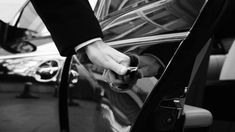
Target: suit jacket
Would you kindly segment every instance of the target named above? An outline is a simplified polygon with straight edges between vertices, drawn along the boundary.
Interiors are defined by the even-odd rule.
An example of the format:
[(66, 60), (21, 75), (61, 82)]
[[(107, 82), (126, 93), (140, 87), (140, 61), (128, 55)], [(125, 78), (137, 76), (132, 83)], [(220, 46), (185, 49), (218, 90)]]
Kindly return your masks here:
[(99, 37), (103, 37), (102, 31), (100, 27), (99, 23), (95, 16), (93, 11), (90, 6), (88, 0), (31, 0), (32, 4), (51, 34), (52, 37), (59, 51), (62, 56), (67, 56), (75, 53), (74, 48), (75, 47), (80, 44), (91, 39)]

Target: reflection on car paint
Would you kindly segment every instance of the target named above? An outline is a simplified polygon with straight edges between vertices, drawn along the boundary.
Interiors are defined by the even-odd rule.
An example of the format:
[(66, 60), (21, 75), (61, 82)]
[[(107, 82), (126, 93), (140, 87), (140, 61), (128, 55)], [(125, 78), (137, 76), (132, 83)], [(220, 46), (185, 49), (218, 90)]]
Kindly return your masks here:
[(180, 31), (186, 30), (190, 28), (200, 10), (200, 5), (202, 7), (203, 1), (194, 2), (196, 1), (189, 1), (193, 3), (188, 3), (177, 0), (137, 0), (133, 1), (131, 0), (121, 1), (103, 0), (99, 0), (95, 10), (96, 15), (100, 22), (104, 35), (104, 40), (108, 41), (123, 40), (121, 39), (135, 38), (147, 36), (151, 36), (160, 34), (164, 33)]
[[(104, 40), (110, 45), (125, 53), (133, 51), (140, 52), (151, 46), (168, 42), (179, 42), (185, 38), (188, 33), (187, 31), (191, 26), (200, 9), (200, 3), (194, 2), (188, 5), (184, 5), (182, 9), (182, 0), (98, 0), (97, 6), (95, 8), (95, 13), (100, 22), (104, 35)], [(143, 78), (137, 81), (133, 88), (122, 93), (114, 92), (102, 77), (103, 68), (81, 60), (76, 60), (76, 56), (71, 66), (68, 90), (69, 92), (68, 98), (69, 120), (71, 132), (82, 130), (81, 125), (87, 126), (85, 129), (91, 129), (91, 131), (126, 132), (130, 131), (131, 127), (135, 120), (145, 100), (158, 80), (155, 77)], [(63, 67), (64, 58), (63, 60), (58, 54), (54, 56), (40, 56), (30, 57), (1, 59), (1, 67), (5, 70), (0, 72), (1, 75), (14, 74), (25, 76), (30, 76), (41, 82), (48, 81), (60, 81), (60, 71)], [(60, 64), (53, 64), (58, 62)], [(79, 107), (76, 103), (80, 104)]]
[[(194, 5), (189, 5), (182, 5), (186, 8), (179, 6), (180, 1), (170, 0), (162, 0), (156, 1), (152, 0), (122, 1), (100, 0), (95, 9), (96, 16), (100, 21), (102, 29), (104, 33), (104, 40), (114, 47), (125, 53), (135, 51), (138, 53), (145, 50), (146, 46), (150, 47), (159, 43), (157, 42), (164, 43), (164, 38), (162, 42), (161, 36), (164, 37), (168, 36), (168, 41), (173, 40), (170, 42), (179, 42), (185, 38), (178, 39), (183, 36), (173, 32), (183, 31), (190, 28), (200, 9), (200, 2), (202, 6), (203, 0)], [(84, 60), (79, 60), (77, 69), (80, 76), (77, 84), (76, 84), (68, 89), (74, 92), (68, 96), (72, 96), (74, 101), (80, 104), (80, 108), (75, 108), (69, 105), (69, 110), (70, 130), (73, 132), (80, 130), (79, 126), (74, 126), (81, 122), (74, 122), (74, 116), (73, 109), (86, 109), (83, 111), (92, 111), (92, 113), (96, 113), (87, 120), (83, 120), (83, 123), (87, 123), (93, 126), (90, 131), (99, 131), (118, 132), (129, 131), (143, 105), (145, 100), (152, 89), (157, 84), (157, 79), (154, 77), (139, 79), (137, 83), (132, 88), (121, 93), (113, 90), (103, 77), (102, 79), (102, 74), (104, 69), (83, 61)], [(86, 103), (94, 105), (88, 109), (87, 108)], [(79, 118), (85, 118), (83, 114), (79, 114)], [(79, 69), (83, 69), (80, 75)], [(84, 78), (82, 76), (86, 73)], [(187, 36), (187, 33), (183, 35)], [(83, 79), (88, 78), (90, 79)]]

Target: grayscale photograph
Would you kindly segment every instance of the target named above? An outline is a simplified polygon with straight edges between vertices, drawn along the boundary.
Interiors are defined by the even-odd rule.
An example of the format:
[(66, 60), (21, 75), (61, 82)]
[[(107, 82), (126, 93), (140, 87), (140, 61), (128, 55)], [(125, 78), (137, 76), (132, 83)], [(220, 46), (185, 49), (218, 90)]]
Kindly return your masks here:
[(232, 106), (235, 94), (235, 28), (234, 24), (235, 0), (230, 0), (0, 0), (0, 132), (235, 132), (235, 108)]

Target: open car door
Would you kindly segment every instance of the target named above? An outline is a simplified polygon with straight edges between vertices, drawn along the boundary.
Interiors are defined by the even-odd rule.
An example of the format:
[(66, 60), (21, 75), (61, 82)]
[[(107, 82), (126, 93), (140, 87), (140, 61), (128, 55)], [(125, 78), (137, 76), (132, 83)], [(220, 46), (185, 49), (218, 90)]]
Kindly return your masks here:
[[(146, 48), (137, 48), (144, 44), (150, 45), (154, 43), (173, 42), (178, 42), (179, 45), (160, 78), (157, 84), (154, 84), (154, 88), (147, 94), (145, 94), (139, 90), (132, 89), (124, 92), (118, 92), (111, 89), (109, 85), (102, 80), (101, 74), (104, 69), (87, 65), (90, 64), (84, 56), (85, 55), (72, 56), (67, 58), (64, 65), (59, 92), (59, 109), (61, 132), (76, 131), (84, 131), (89, 130), (94, 131), (141, 132), (145, 131), (168, 132), (176, 132), (184, 131), (186, 127), (201, 128), (206, 131), (212, 122), (212, 115), (207, 111), (199, 108), (195, 108), (200, 113), (201, 111), (203, 116), (199, 115), (195, 116), (188, 116), (188, 110), (185, 106), (185, 100), (189, 91), (197, 83), (199, 68), (205, 58), (208, 54), (213, 43), (213, 36), (224, 26), (220, 24), (225, 20), (230, 20), (227, 15), (232, 12), (232, 8), (235, 3), (231, 0), (208, 0), (203, 6), (200, 13), (192, 27), (189, 31), (189, 33), (182, 34), (172, 33), (173, 34), (156, 35), (155, 41), (143, 40), (141, 44), (131, 43), (133, 41), (128, 41), (129, 43), (124, 49), (110, 42), (116, 48), (126, 53), (131, 50), (133, 50), (133, 45), (135, 45), (135, 49), (142, 50)], [(80, 88), (79, 92), (83, 93), (83, 95), (89, 95), (87, 91), (97, 96), (94, 98), (89, 97), (91, 96), (76, 97), (71, 94), (74, 87)], [(74, 107), (70, 101), (74, 98), (80, 105), (80, 107)], [(77, 124), (82, 124), (86, 127), (77, 127)], [(86, 81), (81, 81), (83, 78), (89, 79)], [(93, 69), (96, 73), (90, 73)], [(144, 100), (140, 97), (144, 96)]]

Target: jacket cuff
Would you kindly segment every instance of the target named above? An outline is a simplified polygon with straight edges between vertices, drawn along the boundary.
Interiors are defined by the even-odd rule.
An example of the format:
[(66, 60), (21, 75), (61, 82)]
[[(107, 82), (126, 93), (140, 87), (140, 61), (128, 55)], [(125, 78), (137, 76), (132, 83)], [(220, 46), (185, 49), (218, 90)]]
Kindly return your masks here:
[(86, 46), (95, 42), (98, 41), (103, 40), (100, 38), (96, 38), (89, 40), (78, 45), (74, 48), (76, 53), (81, 51), (79, 50)]

